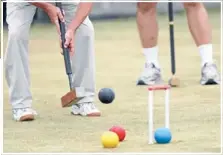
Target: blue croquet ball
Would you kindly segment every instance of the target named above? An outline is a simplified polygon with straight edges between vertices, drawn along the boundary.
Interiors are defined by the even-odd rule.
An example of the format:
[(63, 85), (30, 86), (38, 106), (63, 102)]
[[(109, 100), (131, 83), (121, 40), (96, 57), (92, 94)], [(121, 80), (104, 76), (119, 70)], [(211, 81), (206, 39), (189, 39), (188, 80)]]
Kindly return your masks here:
[(114, 101), (115, 95), (114, 91), (110, 88), (102, 88), (99, 92), (98, 97), (101, 102), (105, 104), (107, 104), (112, 103), (113, 99)]
[(167, 128), (158, 128), (155, 132), (154, 137), (155, 141), (159, 144), (166, 144), (170, 142), (172, 138), (172, 136), (170, 130)]

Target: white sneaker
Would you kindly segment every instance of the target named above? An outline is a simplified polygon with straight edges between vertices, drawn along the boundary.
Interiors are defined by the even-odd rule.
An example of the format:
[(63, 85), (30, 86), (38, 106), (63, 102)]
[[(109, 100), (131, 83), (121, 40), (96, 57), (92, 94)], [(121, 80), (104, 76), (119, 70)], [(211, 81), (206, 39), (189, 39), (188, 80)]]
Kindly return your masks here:
[(201, 74), (201, 79), (200, 81), (201, 85), (215, 85), (220, 84), (220, 76), (217, 70), (217, 66), (215, 64), (211, 63), (207, 63), (202, 67)]
[(137, 82), (137, 85), (153, 85), (158, 84), (163, 82), (161, 75), (161, 70), (158, 68), (152, 63), (148, 64), (149, 63), (145, 63), (144, 69), (142, 73)]
[(13, 117), (15, 121), (31, 121), (35, 119), (34, 116), (37, 115), (37, 112), (34, 110), (30, 108), (20, 108), (18, 109), (14, 109), (12, 110), (13, 114)]
[(101, 112), (97, 109), (93, 102), (86, 102), (88, 103), (84, 103), (76, 104), (72, 106), (72, 110), (71, 114), (76, 115), (87, 116), (91, 117), (96, 116), (101, 116)]

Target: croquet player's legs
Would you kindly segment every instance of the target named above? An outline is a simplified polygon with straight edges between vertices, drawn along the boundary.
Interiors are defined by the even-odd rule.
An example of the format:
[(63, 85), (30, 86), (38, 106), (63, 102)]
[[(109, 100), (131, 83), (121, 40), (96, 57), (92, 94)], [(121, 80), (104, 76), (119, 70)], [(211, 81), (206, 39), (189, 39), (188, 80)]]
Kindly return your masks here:
[(190, 2), (186, 3), (185, 1), (184, 6), (186, 11), (188, 23), (188, 26), (191, 33), (196, 44), (200, 51), (202, 61), (201, 65), (203, 66), (206, 63), (212, 63), (213, 61), (212, 51), (211, 36), (211, 28), (210, 24), (208, 20), (208, 14), (202, 2)]
[(157, 45), (158, 35), (158, 29), (157, 16), (157, 12), (156, 14), (157, 8), (156, 10), (157, 3), (153, 2), (150, 3), (146, 2), (138, 2), (137, 5), (137, 22), (138, 30), (141, 42), (143, 48), (143, 52), (146, 57), (146, 61), (149, 63), (153, 63), (156, 65), (158, 65), (158, 49)]
[[(77, 96), (79, 96), (83, 97), (82, 99), (77, 102), (78, 103), (94, 102), (95, 88), (95, 65), (94, 44), (94, 30), (93, 26), (91, 22), (87, 17), (85, 20), (76, 31), (75, 36), (75, 52), (71, 59), (73, 75), (73, 86), (75, 89)], [(65, 15), (66, 25), (71, 22), (75, 14), (76, 13), (74, 13), (77, 7), (78, 6), (74, 5), (66, 3), (67, 4), (63, 4), (63, 8), (65, 11)]]
[(156, 82), (161, 80), (160, 70), (160, 66), (158, 60), (158, 47), (157, 43), (158, 37), (158, 33), (157, 12), (157, 7), (156, 9), (157, 3), (155, 2), (138, 2), (137, 5), (137, 22), (138, 30), (142, 46), (142, 50), (144, 55), (145, 55), (146, 61), (145, 65), (144, 70), (137, 83), (139, 85), (151, 84), (155, 84)]
[(213, 52), (212, 43), (211, 27), (209, 22), (207, 10), (205, 8), (204, 4), (200, 2), (185, 2), (184, 5), (186, 11), (188, 23), (189, 28), (191, 33), (200, 53), (201, 59), (201, 78), (200, 82), (202, 85), (213, 84), (220, 84), (220, 76), (217, 70), (216, 66), (213, 62)]
[(7, 2), (7, 12), (8, 34), (8, 39), (7, 50), (5, 54), (5, 65), (4, 63), (5, 70), (5, 74), (7, 82), (9, 89), (10, 102), (12, 105), (13, 109), (24, 108), (30, 108), (32, 101), (32, 96), (30, 90), (29, 64), (28, 59), (28, 51), (29, 33), (30, 27), (36, 8), (28, 3), (19, 3)]

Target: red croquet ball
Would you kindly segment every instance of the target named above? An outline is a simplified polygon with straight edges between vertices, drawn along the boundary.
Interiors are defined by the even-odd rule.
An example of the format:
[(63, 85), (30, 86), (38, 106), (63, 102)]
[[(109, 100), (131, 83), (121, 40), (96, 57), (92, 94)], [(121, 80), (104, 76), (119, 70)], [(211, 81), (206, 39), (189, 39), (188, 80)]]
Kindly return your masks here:
[(121, 128), (123, 127), (117, 126), (114, 126), (108, 130), (114, 132), (118, 135), (119, 139), (119, 141), (123, 141), (124, 140), (126, 136), (126, 132), (125, 129)]

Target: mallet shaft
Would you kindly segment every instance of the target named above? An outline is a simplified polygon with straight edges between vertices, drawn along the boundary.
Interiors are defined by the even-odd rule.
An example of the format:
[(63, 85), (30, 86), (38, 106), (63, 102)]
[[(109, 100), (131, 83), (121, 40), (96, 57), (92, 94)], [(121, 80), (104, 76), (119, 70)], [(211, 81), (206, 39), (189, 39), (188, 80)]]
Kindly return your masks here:
[[(70, 58), (70, 53), (69, 49), (64, 47), (65, 41), (65, 34), (66, 32), (65, 23), (60, 21), (59, 19), (60, 30), (61, 34), (62, 46), (64, 58), (66, 73), (68, 77), (70, 90), (72, 90), (72, 72)], [(56, 6), (59, 8), (60, 8), (62, 14), (63, 14), (62, 3), (60, 2), (56, 2)]]
[(175, 60), (175, 51), (174, 36), (174, 19), (173, 8), (173, 4), (172, 2), (168, 2), (168, 11), (169, 21), (169, 25), (170, 41), (170, 45), (171, 61), (171, 71), (173, 75), (176, 73)]

